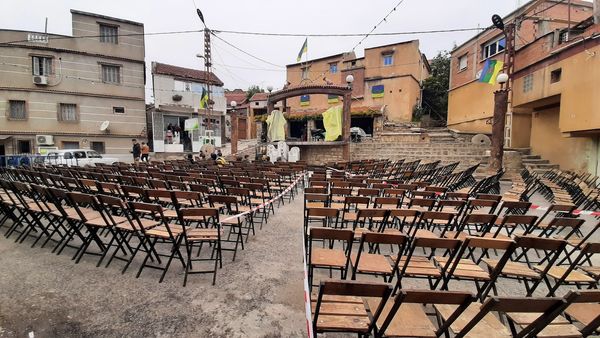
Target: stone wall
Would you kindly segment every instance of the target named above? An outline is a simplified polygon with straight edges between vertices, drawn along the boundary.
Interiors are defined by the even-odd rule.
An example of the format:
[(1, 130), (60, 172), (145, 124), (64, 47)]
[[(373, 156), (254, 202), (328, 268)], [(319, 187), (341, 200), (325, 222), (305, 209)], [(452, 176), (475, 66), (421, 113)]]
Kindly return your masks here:
[(300, 156), (301, 160), (305, 161), (309, 164), (325, 164), (331, 162), (335, 162), (344, 161), (343, 154), (343, 145), (336, 145), (334, 146), (299, 146), (300, 150)]

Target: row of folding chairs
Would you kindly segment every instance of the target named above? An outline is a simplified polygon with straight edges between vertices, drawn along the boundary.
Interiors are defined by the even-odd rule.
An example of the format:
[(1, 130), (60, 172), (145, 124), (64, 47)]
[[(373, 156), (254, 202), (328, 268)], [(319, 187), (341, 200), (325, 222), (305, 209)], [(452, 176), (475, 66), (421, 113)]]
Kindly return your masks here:
[(324, 281), (320, 283), (318, 292), (311, 303), (312, 313), (312, 329), (315, 335), (327, 332), (341, 332), (358, 334), (359, 337), (373, 336), (378, 337), (448, 337), (450, 333), (455, 337), (489, 337), (500, 338), (523, 337), (586, 337), (595, 333), (600, 322), (600, 291), (571, 291), (563, 297), (491, 297), (480, 303), (477, 297), (468, 292), (431, 290), (401, 289), (394, 295), (391, 287), (387, 284), (346, 281)]

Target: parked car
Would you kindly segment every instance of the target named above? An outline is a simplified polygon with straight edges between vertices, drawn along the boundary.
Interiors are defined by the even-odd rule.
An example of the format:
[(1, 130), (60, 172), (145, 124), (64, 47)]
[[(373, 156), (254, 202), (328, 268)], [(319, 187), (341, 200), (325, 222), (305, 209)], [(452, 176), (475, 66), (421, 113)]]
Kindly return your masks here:
[(52, 164), (64, 164), (72, 166), (77, 166), (94, 165), (95, 163), (112, 164), (120, 161), (116, 158), (104, 157), (99, 153), (93, 150), (85, 149), (64, 149), (62, 150), (51, 151), (47, 153), (46, 162)]

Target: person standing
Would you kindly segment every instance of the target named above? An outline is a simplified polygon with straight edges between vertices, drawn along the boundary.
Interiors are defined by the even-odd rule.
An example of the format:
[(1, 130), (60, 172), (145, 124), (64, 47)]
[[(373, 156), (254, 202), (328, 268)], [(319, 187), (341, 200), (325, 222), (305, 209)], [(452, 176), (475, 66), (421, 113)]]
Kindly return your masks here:
[(142, 142), (141, 147), (141, 161), (149, 162), (149, 155), (150, 149), (148, 145), (144, 142)]
[(141, 153), (141, 147), (139, 143), (138, 143), (136, 139), (132, 139), (133, 146), (132, 149), (133, 158), (135, 163), (138, 163), (140, 159)]

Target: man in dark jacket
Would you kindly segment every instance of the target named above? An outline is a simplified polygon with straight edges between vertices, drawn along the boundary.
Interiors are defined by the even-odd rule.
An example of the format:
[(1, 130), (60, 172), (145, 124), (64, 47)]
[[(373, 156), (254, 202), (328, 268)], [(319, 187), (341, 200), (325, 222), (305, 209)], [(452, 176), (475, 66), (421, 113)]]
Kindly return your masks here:
[(141, 147), (139, 143), (138, 143), (136, 139), (132, 139), (133, 146), (132, 151), (133, 156), (135, 164), (136, 163), (138, 163), (140, 159), (141, 153)]

